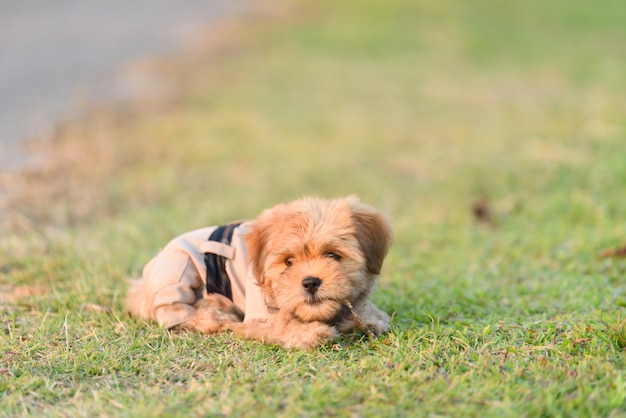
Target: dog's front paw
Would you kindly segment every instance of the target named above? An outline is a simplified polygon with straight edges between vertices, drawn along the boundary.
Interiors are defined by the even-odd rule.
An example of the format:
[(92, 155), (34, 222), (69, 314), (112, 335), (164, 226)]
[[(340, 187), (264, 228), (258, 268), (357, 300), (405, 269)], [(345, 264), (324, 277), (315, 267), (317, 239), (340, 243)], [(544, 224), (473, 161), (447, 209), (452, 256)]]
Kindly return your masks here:
[(365, 333), (371, 334), (376, 337), (377, 337), (387, 332), (389, 328), (389, 322), (379, 321), (381, 322), (367, 322), (363, 325)]
[(365, 333), (378, 337), (388, 331), (390, 326), (390, 318), (388, 314), (378, 309), (370, 301), (357, 308), (353, 313), (355, 319), (359, 326)]
[(283, 345), (288, 348), (309, 349), (320, 346), (339, 337), (339, 333), (337, 332), (336, 328), (320, 322), (312, 322), (310, 323), (302, 323), (298, 326), (290, 330), (289, 335), (284, 335)]

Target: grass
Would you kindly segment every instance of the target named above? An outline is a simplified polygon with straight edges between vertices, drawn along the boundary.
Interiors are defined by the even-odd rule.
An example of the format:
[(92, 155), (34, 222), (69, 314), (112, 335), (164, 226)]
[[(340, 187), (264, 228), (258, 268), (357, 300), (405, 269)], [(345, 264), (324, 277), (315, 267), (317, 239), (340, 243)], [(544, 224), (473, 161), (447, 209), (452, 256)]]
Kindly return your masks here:
[[(300, 2), (288, 13), (264, 23), (242, 25), (228, 41), (213, 46), (209, 55), (177, 69), (184, 74), (180, 97), (171, 105), (107, 119), (98, 114), (78, 126), (69, 126), (54, 145), (63, 162), (48, 171), (27, 173), (17, 183), (23, 189), (0, 239), (0, 282), (4, 286), (0, 340), (0, 401), (3, 415), (87, 416), (626, 416), (626, 284), (626, 260), (600, 254), (626, 246), (625, 145), (625, 7), (621, 0), (606, 0), (600, 7), (581, 0), (407, 1)], [(346, 338), (311, 352), (286, 350), (224, 335), (169, 334), (156, 326), (129, 319), (122, 311), (127, 277), (139, 275), (143, 265), (170, 237), (193, 228), (256, 215), (267, 206), (307, 194), (335, 196), (354, 193), (393, 216), (396, 237), (374, 301), (393, 316), (391, 333), (378, 339)], [(471, 214), (479, 201), (484, 215)]]

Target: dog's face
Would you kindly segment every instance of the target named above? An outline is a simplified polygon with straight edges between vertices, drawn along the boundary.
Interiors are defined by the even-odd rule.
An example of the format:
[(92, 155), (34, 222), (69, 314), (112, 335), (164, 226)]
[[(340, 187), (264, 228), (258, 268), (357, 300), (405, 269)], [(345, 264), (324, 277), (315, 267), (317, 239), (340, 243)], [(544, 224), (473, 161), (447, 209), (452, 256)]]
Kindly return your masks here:
[(264, 212), (252, 224), (246, 242), (249, 251), (251, 264), (258, 283), (262, 289), (268, 305), (290, 313), (302, 321), (331, 321), (339, 314), (345, 301), (354, 302), (367, 297), (373, 288), (375, 279), (381, 268), (392, 238), (391, 228), (386, 218), (376, 210), (362, 203), (355, 197), (329, 200), (307, 198), (277, 206)]

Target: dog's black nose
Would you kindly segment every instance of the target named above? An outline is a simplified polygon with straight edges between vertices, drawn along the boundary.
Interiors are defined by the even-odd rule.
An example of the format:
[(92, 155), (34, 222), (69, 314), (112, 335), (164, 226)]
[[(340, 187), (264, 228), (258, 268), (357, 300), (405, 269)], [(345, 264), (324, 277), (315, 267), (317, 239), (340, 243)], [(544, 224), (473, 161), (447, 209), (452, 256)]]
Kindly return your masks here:
[(318, 290), (322, 283), (322, 280), (316, 277), (309, 277), (311, 276), (307, 277), (302, 281), (302, 285), (305, 289), (309, 293), (313, 294)]

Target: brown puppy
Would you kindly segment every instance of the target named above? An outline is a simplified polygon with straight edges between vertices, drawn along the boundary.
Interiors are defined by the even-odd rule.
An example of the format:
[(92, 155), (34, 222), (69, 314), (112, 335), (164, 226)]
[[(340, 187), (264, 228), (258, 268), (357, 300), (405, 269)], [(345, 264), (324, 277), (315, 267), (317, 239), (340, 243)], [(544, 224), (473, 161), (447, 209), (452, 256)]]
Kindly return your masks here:
[[(276, 206), (264, 212), (255, 220), (220, 228), (213, 227), (190, 232), (172, 241), (144, 269), (143, 279), (132, 288), (127, 303), (128, 309), (136, 316), (156, 320), (170, 328), (194, 329), (208, 334), (227, 329), (242, 336), (288, 347), (311, 348), (358, 329), (378, 336), (389, 328), (389, 317), (369, 300), (392, 238), (391, 228), (386, 216), (352, 196), (332, 200), (306, 198)], [(206, 254), (217, 254), (217, 268), (211, 266)], [(228, 231), (227, 240), (222, 236)]]

